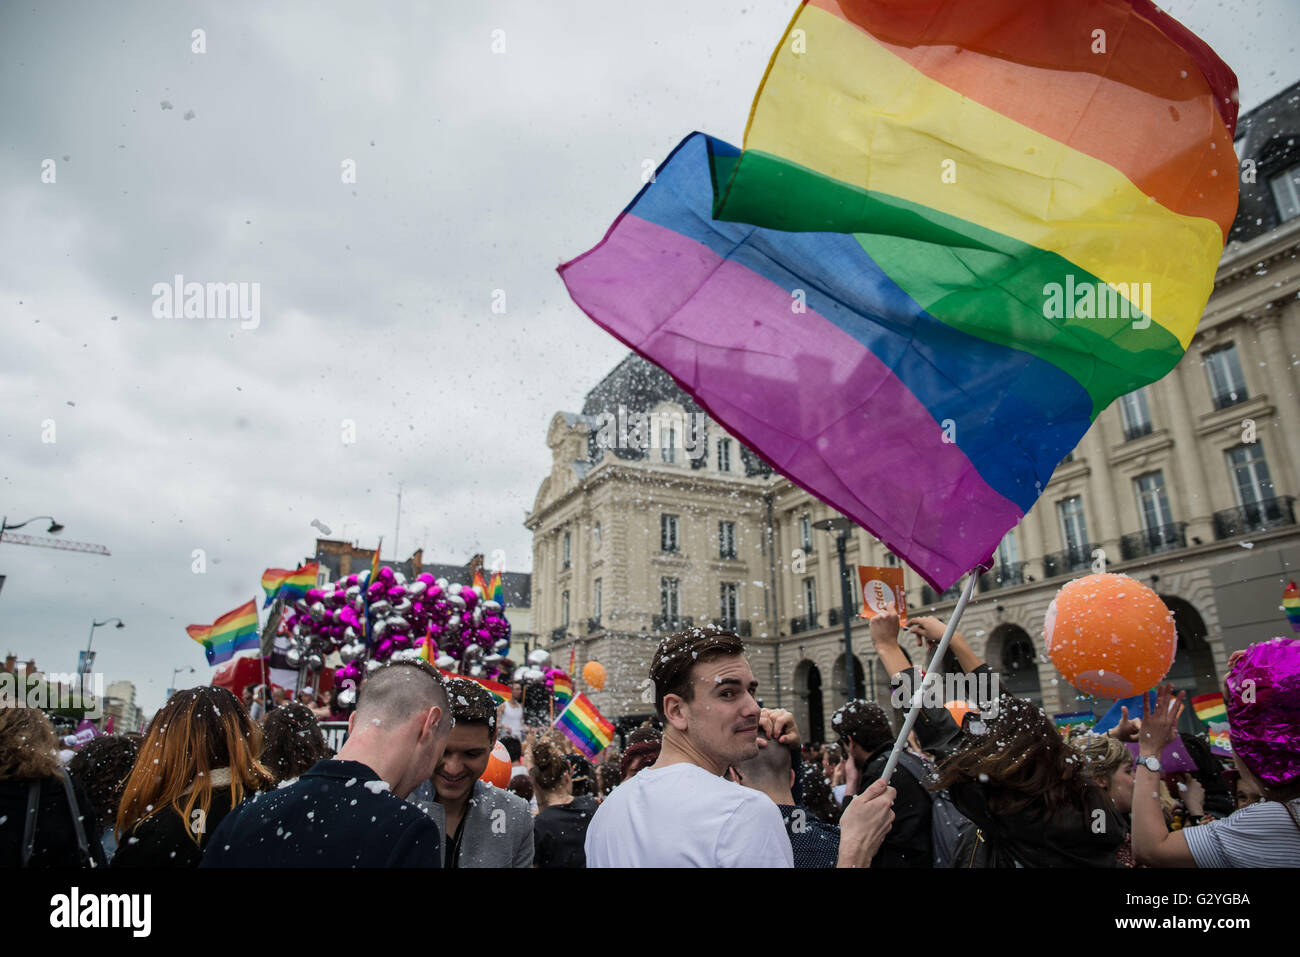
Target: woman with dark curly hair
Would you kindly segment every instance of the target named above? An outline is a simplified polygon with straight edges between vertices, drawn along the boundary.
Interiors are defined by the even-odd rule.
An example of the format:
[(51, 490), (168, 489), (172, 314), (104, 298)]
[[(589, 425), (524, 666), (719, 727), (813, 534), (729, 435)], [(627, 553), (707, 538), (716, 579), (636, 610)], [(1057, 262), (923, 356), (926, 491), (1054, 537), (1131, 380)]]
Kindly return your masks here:
[(205, 686), (175, 692), (152, 721), (133, 770), (126, 783), (116, 822), (118, 849), (111, 864), (115, 867), (198, 867), (209, 837), (228, 813), (245, 798), (272, 785), (271, 774), (257, 760), (263, 735), (236, 697), (224, 688)]
[(263, 726), (263, 745), (260, 757), (261, 762), (272, 775), (275, 787), (295, 779), (320, 761), (330, 758), (331, 754), (315, 716), (305, 705), (293, 703), (277, 708), (268, 715)]
[(122, 735), (107, 735), (91, 739), (71, 760), (68, 769), (72, 776), (88, 793), (95, 812), (93, 828), (100, 836), (106, 857), (111, 859), (116, 850), (117, 844), (113, 829), (126, 781), (131, 773), (139, 752), (139, 740)]

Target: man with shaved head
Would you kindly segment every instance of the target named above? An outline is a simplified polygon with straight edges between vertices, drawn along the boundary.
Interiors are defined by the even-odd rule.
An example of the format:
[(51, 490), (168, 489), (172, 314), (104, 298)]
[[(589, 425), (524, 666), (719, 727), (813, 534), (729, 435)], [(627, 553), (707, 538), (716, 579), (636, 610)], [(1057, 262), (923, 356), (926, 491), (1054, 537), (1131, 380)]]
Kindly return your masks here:
[(422, 661), (398, 661), (375, 670), (362, 685), (355, 710), (349, 721), (349, 737), (334, 759), (319, 762), (293, 782), (244, 802), (227, 816), (210, 839), (201, 867), (441, 867), (439, 830), (432, 820), (404, 798), (432, 774), (440, 759), (452, 724), (446, 689), (438, 672)]
[[(724, 777), (730, 768), (757, 757), (761, 746), (799, 746), (791, 714), (762, 709), (757, 700), (758, 684), (744, 654), (743, 643), (735, 634), (714, 628), (692, 628), (664, 639), (657, 649), (649, 672), (655, 686), (657, 712), (665, 727), (660, 754), (655, 763), (616, 788), (598, 808), (588, 829), (585, 845), (587, 867), (793, 867), (793, 853), (780, 812), (771, 799)], [(838, 861), (841, 866), (866, 866), (890, 825), (892, 792), (880, 781), (845, 810)]]
[(737, 783), (767, 795), (777, 806), (781, 813), (792, 848), (795, 868), (829, 868), (837, 866), (839, 851), (839, 828), (824, 822), (796, 802), (792, 791), (800, 761), (798, 747), (766, 742), (754, 757), (732, 767), (732, 777)]

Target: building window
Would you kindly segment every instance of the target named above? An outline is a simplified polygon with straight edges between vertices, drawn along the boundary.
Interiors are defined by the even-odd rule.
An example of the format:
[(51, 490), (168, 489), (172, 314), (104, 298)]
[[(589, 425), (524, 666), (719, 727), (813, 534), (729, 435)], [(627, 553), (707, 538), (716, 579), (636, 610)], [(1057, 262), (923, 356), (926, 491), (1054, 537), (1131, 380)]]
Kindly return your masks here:
[(562, 594), (562, 623), (561, 627), (568, 629), (570, 622), (570, 592), (566, 590)]
[(717, 444), (718, 456), (718, 470), (728, 472), (731, 470), (731, 439), (719, 439)]
[(661, 457), (663, 462), (671, 464), (675, 462), (676, 458), (675, 454), (676, 436), (675, 429), (671, 427), (666, 427), (661, 430), (660, 440), (661, 442)]
[(1074, 452), (1073, 450), (1064, 457), (1058, 465), (1062, 465), (1072, 463), (1074, 460)]
[(997, 561), (999, 566), (1004, 569), (1012, 569), (1018, 562), (1018, 550), (1014, 530), (1010, 530), (1004, 537), (999, 544), (997, 551)]
[(598, 578), (594, 580), (593, 594), (594, 602), (594, 618), (598, 623), (602, 617), (602, 579)]
[(1285, 171), (1272, 177), (1270, 181), (1272, 192), (1278, 208), (1280, 222), (1286, 222), (1300, 215), (1300, 163)]
[(890, 550), (886, 550), (884, 557), (884, 562), (887, 567), (898, 567), (899, 563), (898, 557)]
[(665, 514), (661, 518), (661, 551), (669, 553), (677, 553), (679, 549), (679, 523), (678, 516)]
[(733, 631), (738, 627), (738, 584), (725, 582), (720, 585), (721, 609), (721, 627)]
[(1125, 440), (1129, 441), (1151, 433), (1152, 428), (1147, 400), (1144, 387), (1135, 391), (1122, 396), (1119, 403), (1123, 425)]
[(1264, 451), (1260, 443), (1252, 443), (1229, 450), (1227, 454), (1238, 504), (1242, 506), (1252, 506), (1273, 498), (1275, 493)]
[(571, 533), (567, 531), (563, 534), (562, 553), (562, 568), (567, 569), (571, 567)]
[(592, 534), (593, 542), (593, 551), (599, 551), (601, 546), (602, 538), (602, 529), (601, 524), (598, 520), (594, 525)]
[(806, 552), (812, 552), (813, 546), (811, 520), (809, 515), (802, 515), (799, 521), (801, 544), (802, 549)]
[(1149, 533), (1158, 533), (1173, 523), (1172, 516), (1162, 471), (1157, 471), (1140, 476), (1135, 479), (1135, 487), (1143, 530)]
[(721, 521), (719, 525), (719, 554), (721, 559), (736, 559), (735, 531), (735, 522)]
[(661, 578), (661, 613), (666, 625), (675, 626), (680, 617), (679, 588), (679, 580), (675, 578)]
[(1204, 362), (1210, 380), (1211, 392), (1216, 409), (1222, 409), (1245, 401), (1249, 396), (1234, 343), (1225, 347), (1206, 354)]
[(1071, 564), (1083, 561), (1088, 552), (1089, 542), (1081, 496), (1074, 496), (1059, 503), (1058, 510), (1061, 524), (1062, 538)]
[(803, 587), (804, 609), (809, 620), (813, 619), (817, 613), (816, 586), (815, 577), (808, 577), (803, 579)]

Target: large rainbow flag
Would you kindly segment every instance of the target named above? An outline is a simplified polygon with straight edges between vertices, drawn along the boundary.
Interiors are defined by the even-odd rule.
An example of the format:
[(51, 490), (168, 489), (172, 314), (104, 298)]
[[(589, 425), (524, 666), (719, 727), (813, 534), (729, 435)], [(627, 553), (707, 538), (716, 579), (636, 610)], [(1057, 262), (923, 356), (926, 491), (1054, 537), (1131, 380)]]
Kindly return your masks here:
[(1059, 463), (1112, 400), (1164, 376), (1183, 356), (1203, 311), (1237, 202), (1235, 76), (1207, 45), (1147, 0), (815, 0), (801, 4), (771, 60), (753, 104), (742, 150), (698, 132), (682, 141), (595, 248), (559, 268), (573, 300), (598, 324), (665, 370), (722, 424), (787, 477), (876, 535), (940, 590), (991, 558), (1003, 536), (1035, 503)]
[(214, 666), (229, 660), (239, 651), (258, 648), (260, 644), (256, 600), (251, 600), (245, 604), (221, 616), (211, 626), (190, 625), (185, 628), (190, 637), (203, 645), (208, 664)]
[(592, 760), (612, 742), (615, 731), (614, 725), (603, 716), (583, 693), (577, 693), (554, 722), (554, 726), (565, 734), (584, 755)]
[(307, 590), (315, 586), (319, 568), (319, 562), (310, 562), (293, 571), (282, 569), (267, 569), (262, 576), (261, 584), (266, 596), (263, 607), (269, 606), (277, 596), (282, 596), (287, 600), (305, 597)]

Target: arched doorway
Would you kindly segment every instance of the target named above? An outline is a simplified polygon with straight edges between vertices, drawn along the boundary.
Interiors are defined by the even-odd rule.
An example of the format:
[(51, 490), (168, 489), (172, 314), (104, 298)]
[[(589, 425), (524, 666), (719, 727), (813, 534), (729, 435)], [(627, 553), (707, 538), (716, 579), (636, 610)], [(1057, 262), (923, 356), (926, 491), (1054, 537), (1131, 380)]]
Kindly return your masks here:
[(825, 741), (825, 730), (822, 679), (819, 668), (811, 660), (805, 659), (796, 666), (793, 684), (797, 696), (795, 720), (798, 726), (807, 732), (807, 740), (811, 743), (820, 743)]
[(1038, 671), (1037, 652), (1033, 640), (1025, 630), (1018, 625), (1003, 623), (994, 628), (987, 645), (986, 660), (991, 668), (999, 672), (1000, 690), (1018, 697), (1026, 698), (1038, 705), (1042, 704), (1041, 684)]
[(1178, 729), (1185, 733), (1196, 733), (1201, 727), (1201, 723), (1195, 717), (1189, 700), (1198, 695), (1217, 693), (1222, 691), (1215, 668), (1212, 651), (1207, 640), (1208, 631), (1200, 614), (1189, 602), (1176, 596), (1160, 595), (1161, 599), (1173, 614), (1177, 638), (1176, 655), (1165, 680), (1173, 685), (1176, 691), (1186, 691), (1190, 706), (1185, 707)]

